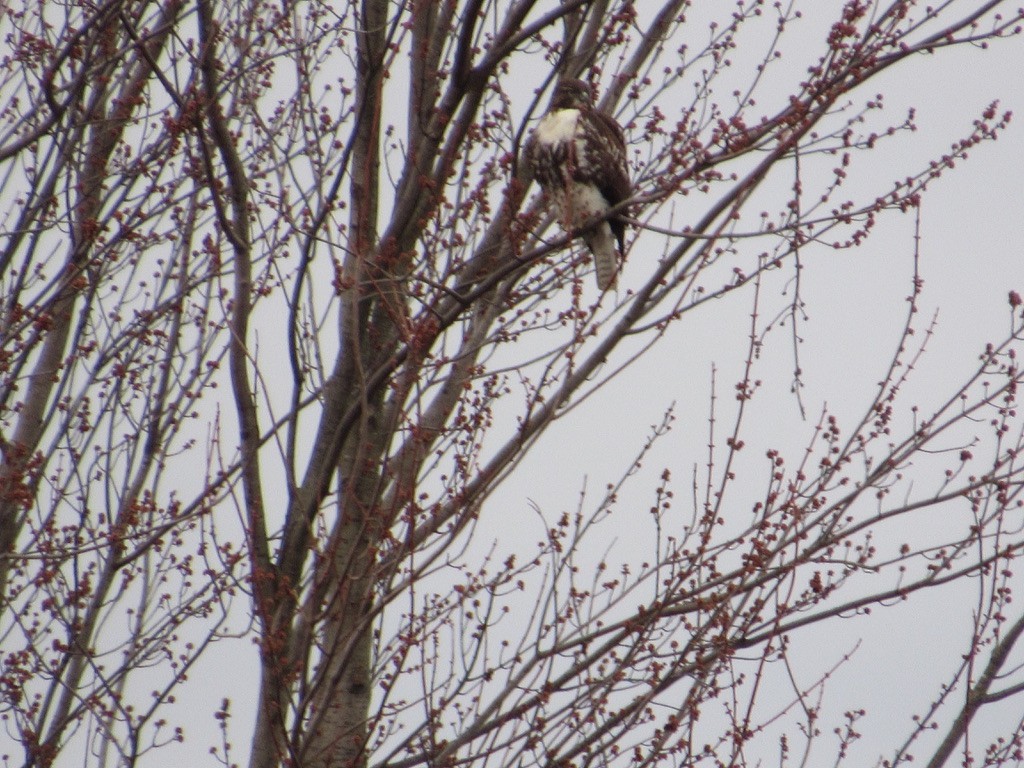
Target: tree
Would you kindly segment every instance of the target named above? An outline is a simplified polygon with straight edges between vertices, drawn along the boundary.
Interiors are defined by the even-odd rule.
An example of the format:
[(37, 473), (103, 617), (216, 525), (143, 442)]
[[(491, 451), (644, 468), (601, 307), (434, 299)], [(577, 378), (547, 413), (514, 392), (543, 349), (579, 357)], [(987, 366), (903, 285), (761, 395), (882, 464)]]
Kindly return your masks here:
[[(914, 116), (887, 118), (878, 89), (909, 62), (1017, 35), (1022, 13), (1006, 2), (807, 4), (745, 0), (727, 5), (617, 0), (290, 3), (38, 2), (3, 12), (3, 192), (0, 523), (1, 708), (10, 765), (146, 765), (174, 752), (198, 720), (218, 721), (225, 737), (209, 762), (307, 766), (745, 765), (769, 755), (788, 766), (825, 739), (822, 702), (830, 661), (807, 686), (790, 676), (803, 634), (873, 608), (934, 593), (975, 606), (972, 632), (905, 741), (882, 748), (879, 764), (946, 764), (954, 753), (991, 765), (1020, 760), (1022, 723), (981, 748), (969, 737), (980, 716), (1024, 689), (1012, 676), (1024, 615), (1012, 607), (1012, 563), (1021, 548), (1020, 295), (1009, 291), (1010, 330), (983, 352), (972, 374), (929, 411), (906, 394), (932, 332), (921, 320), (915, 244), (905, 323), (883, 379), (845, 420), (824, 407), (803, 450), (777, 449), (757, 433), (760, 355), (773, 345), (794, 348), (794, 396), (804, 410), (800, 369), (801, 277), (810, 254), (861, 246), (884, 217), (915, 214), (930, 183), (1004, 128), (1010, 116), (991, 104), (941, 158), (878, 177), (870, 158), (888, 142), (913, 142)], [(666, 347), (674, 331), (721, 302), (748, 312), (748, 345), (733, 408), (714, 392), (705, 431), (685, 437), (707, 455), (682, 495), (668, 467), (641, 492), (629, 484), (674, 420), (671, 409), (618, 478), (570, 512), (489, 507), (555, 423), (571, 428), (586, 400)], [(558, 77), (585, 77), (626, 129), (635, 191), (623, 288), (595, 294), (586, 249), (557, 228), (519, 155)], [(204, 685), (204, 662), (249, 654), (258, 661), (258, 698), (247, 711), (226, 681)], [(850, 710), (827, 748), (840, 763), (858, 738), (859, 712)], [(647, 543), (644, 556), (603, 550), (604, 531), (626, 530)], [(539, 544), (493, 545), (532, 520), (544, 526)], [(925, 525), (940, 510), (952, 524)]]

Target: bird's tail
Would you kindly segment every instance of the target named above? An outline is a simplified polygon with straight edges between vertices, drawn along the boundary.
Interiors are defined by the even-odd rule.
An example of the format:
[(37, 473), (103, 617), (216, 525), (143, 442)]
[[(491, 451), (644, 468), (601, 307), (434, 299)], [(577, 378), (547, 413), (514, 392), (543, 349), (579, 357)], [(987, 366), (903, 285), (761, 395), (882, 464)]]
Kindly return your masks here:
[(614, 287), (618, 269), (618, 261), (615, 238), (607, 222), (602, 222), (583, 235), (586, 243), (594, 258), (596, 276), (598, 288), (603, 291)]

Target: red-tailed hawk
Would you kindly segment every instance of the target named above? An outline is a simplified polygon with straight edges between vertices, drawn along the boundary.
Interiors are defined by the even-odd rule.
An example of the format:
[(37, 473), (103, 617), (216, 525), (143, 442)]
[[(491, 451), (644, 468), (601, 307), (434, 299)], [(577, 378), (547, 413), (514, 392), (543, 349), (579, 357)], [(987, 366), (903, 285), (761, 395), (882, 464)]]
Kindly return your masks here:
[[(562, 81), (554, 91), (548, 111), (534, 131), (527, 151), (537, 180), (556, 208), (563, 228), (569, 232), (579, 229), (584, 223), (607, 211), (629, 197), (630, 185), (624, 136), (621, 128), (613, 118), (595, 108), (589, 86), (581, 80)], [(613, 286), (623, 251), (625, 222), (619, 214), (585, 228), (581, 234), (594, 258), (598, 286), (602, 291)]]

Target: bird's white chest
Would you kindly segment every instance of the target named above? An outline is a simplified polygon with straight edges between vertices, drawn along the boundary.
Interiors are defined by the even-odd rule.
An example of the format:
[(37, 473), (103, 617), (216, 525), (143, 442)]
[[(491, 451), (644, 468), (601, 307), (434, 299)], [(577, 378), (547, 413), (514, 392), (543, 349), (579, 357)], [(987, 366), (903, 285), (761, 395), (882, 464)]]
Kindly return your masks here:
[(577, 138), (577, 130), (580, 111), (576, 109), (563, 109), (547, 113), (536, 126), (536, 139), (543, 144), (550, 145), (568, 142), (574, 142)]
[(552, 158), (556, 158), (560, 163), (575, 167), (582, 159), (586, 150), (584, 132), (579, 125), (581, 114), (579, 109), (563, 109), (549, 113), (542, 118), (535, 131), (535, 139), (541, 146), (545, 147)]

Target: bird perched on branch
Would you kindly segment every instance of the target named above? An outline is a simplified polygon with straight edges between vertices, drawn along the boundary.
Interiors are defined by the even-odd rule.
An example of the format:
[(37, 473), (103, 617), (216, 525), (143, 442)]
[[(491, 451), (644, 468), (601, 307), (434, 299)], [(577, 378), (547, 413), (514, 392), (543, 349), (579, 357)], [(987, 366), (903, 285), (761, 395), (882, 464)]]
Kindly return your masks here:
[(625, 224), (623, 211), (595, 223), (588, 223), (630, 197), (630, 187), (624, 133), (615, 120), (595, 107), (589, 85), (577, 79), (560, 82), (553, 93), (548, 111), (534, 130), (528, 149), (528, 157), (540, 185), (557, 210), (563, 228), (568, 232), (582, 228), (581, 234), (594, 258), (598, 286), (602, 291), (614, 285), (623, 251)]

